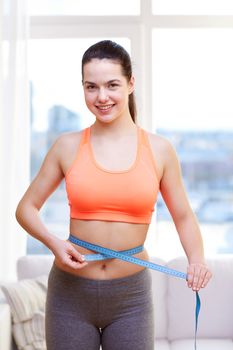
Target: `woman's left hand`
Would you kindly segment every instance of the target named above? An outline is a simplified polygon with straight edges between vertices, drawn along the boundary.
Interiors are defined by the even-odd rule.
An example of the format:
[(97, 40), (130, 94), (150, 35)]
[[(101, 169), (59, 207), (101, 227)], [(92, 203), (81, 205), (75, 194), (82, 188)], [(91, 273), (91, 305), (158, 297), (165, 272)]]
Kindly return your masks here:
[(188, 287), (193, 289), (193, 291), (198, 291), (201, 289), (199, 288), (204, 288), (208, 283), (212, 276), (212, 274), (208, 267), (204, 264), (200, 263), (190, 263), (187, 270), (187, 281)]

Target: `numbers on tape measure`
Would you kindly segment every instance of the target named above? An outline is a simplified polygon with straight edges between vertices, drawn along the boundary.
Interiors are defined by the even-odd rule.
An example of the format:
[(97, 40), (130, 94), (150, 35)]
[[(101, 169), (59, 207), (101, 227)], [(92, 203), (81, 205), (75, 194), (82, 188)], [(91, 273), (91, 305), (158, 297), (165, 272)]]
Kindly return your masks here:
[[(145, 267), (158, 271), (174, 276), (179, 278), (186, 279), (186, 274), (182, 272), (173, 269), (157, 264), (128, 255), (123, 252), (118, 252), (111, 249), (99, 246), (79, 239), (71, 235), (70, 234), (69, 239), (70, 241), (78, 245), (83, 247), (97, 252), (103, 254), (103, 258), (96, 257), (96, 260), (100, 260), (105, 259), (109, 257), (112, 258), (114, 257), (125, 261)], [(87, 255), (87, 260), (92, 261), (94, 261), (94, 255), (99, 255), (97, 254), (89, 254), (91, 255)], [(133, 248), (127, 252), (131, 251), (131, 254), (136, 254), (138, 251), (139, 250), (136, 250), (141, 246), (134, 248)]]

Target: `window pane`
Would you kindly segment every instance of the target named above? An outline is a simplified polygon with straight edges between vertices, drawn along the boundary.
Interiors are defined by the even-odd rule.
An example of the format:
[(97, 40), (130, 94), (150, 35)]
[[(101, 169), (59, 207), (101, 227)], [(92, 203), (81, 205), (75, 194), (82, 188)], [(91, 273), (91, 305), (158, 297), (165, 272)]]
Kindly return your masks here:
[[(86, 107), (84, 100), (81, 81), (81, 59), (84, 52), (88, 47), (103, 38), (88, 39), (40, 39), (30, 40), (29, 47), (29, 65), (31, 100), (31, 179), (34, 178), (50, 146), (59, 135), (64, 132), (83, 129), (94, 122), (94, 118)], [(64, 181), (46, 202), (41, 211), (41, 218), (51, 232), (61, 237), (67, 237), (68, 233), (69, 217), (69, 208), (65, 190)], [(41, 244), (30, 236), (28, 236), (28, 254), (48, 253), (49, 251)], [(130, 52), (130, 40), (126, 38), (114, 38), (113, 40), (124, 46), (127, 51)]]
[[(185, 184), (191, 204), (200, 222), (208, 253), (233, 252), (233, 158), (233, 106), (232, 102), (233, 60), (233, 48), (231, 44), (233, 37), (233, 29), (171, 29), (153, 29), (153, 113), (156, 117), (155, 125), (159, 133), (170, 139), (177, 151), (181, 164)], [(161, 199), (158, 203), (158, 215), (160, 232), (163, 237), (163, 242), (167, 242), (166, 233), (175, 237), (166, 226), (171, 220), (170, 216)]]
[(90, 15), (102, 16), (109, 15), (140, 15), (140, 0), (119, 0), (117, 1), (101, 0), (43, 0), (29, 0), (29, 11), (30, 15)]
[(233, 0), (153, 0), (153, 14), (162, 15), (233, 15)]

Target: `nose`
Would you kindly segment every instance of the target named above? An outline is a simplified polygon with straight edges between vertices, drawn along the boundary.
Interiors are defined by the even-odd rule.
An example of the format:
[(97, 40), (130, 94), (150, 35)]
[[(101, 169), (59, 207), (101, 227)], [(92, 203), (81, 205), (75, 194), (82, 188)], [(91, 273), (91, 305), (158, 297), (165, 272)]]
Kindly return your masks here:
[(106, 102), (108, 99), (108, 95), (106, 90), (104, 89), (106, 88), (101, 88), (99, 89), (98, 100), (101, 104), (102, 103)]

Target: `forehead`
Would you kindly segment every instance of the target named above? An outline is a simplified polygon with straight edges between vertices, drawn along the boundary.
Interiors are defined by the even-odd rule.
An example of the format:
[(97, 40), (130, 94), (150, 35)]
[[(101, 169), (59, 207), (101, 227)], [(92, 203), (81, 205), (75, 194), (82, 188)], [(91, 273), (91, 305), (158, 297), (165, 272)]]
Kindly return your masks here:
[(121, 65), (117, 62), (109, 59), (92, 59), (92, 60), (84, 65), (83, 70), (83, 77), (84, 83), (86, 80), (94, 82), (99, 81), (108, 81), (116, 79), (123, 79), (125, 78), (122, 73)]

